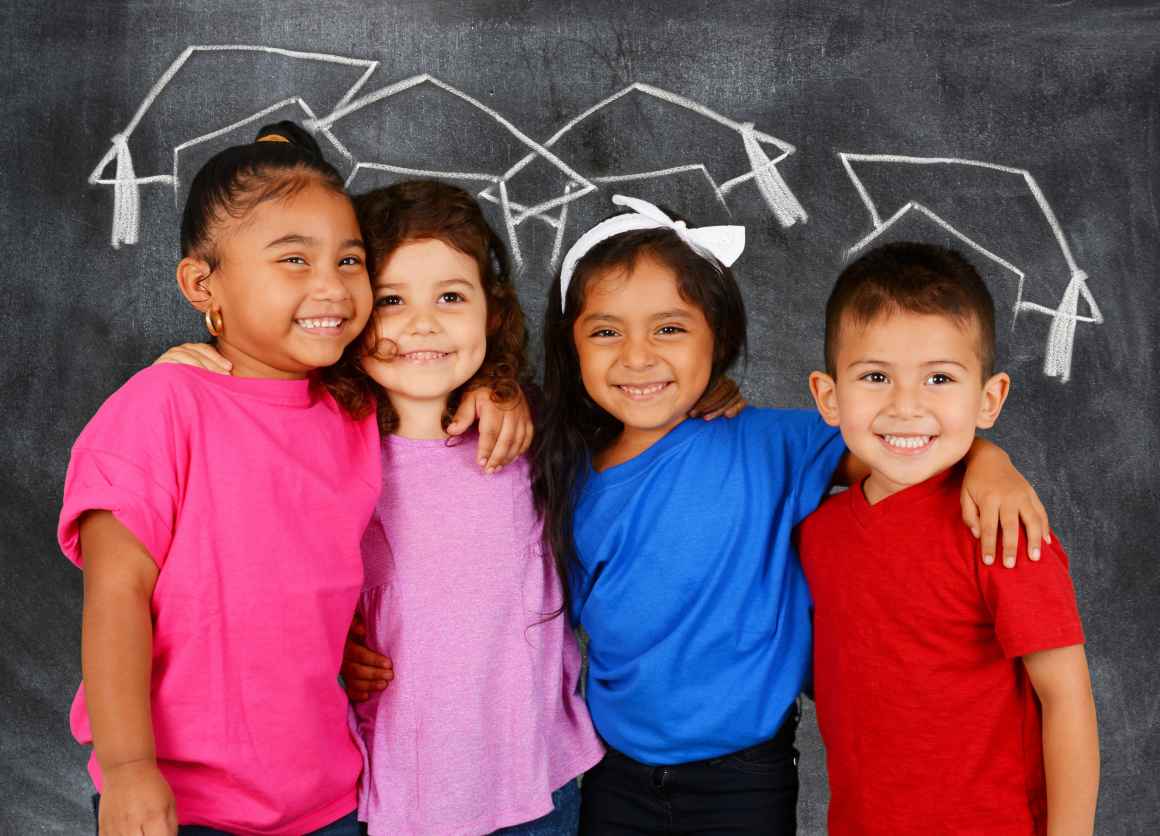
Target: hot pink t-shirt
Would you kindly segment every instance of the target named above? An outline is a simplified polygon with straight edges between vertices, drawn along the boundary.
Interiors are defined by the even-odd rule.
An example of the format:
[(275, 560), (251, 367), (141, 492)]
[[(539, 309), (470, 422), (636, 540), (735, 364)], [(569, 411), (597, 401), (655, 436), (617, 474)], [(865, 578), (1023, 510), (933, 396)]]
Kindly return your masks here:
[[(67, 557), (82, 565), (76, 520), (87, 510), (110, 509), (146, 548), (160, 569), (152, 600), (154, 634), (151, 699), (158, 765), (175, 793), (178, 819), (249, 836), (298, 835), (324, 826), (354, 809), (361, 757), (347, 726), (347, 700), (337, 680), (345, 638), (363, 581), (359, 544), (381, 486), (378, 434), (373, 417), (357, 423), (346, 417), (329, 395), (312, 389), (309, 382), (231, 378), (184, 366), (162, 365), (142, 370), (105, 402), (74, 444), (65, 487), (58, 539)], [(72, 732), (82, 744), (92, 740), (82, 686), (72, 707)], [(98, 790), (102, 779), (94, 757), (89, 768)]]
[(366, 617), (370, 647), (392, 658), (396, 677), (385, 691), (356, 707), (354, 717), (369, 758), (360, 795), (360, 814), (373, 836), (480, 834), (543, 816), (552, 810), (551, 792), (595, 764), (604, 751), (577, 690), (580, 662), (578, 647), (566, 614), (544, 620), (561, 606), (561, 586), (551, 558), (541, 545), (541, 525), (531, 502), (528, 461), (521, 458), (490, 478), (476, 464), (476, 436), (449, 447), (442, 441), (415, 441), (392, 436), (383, 441), (383, 495), (363, 541), (366, 581), (360, 606)]

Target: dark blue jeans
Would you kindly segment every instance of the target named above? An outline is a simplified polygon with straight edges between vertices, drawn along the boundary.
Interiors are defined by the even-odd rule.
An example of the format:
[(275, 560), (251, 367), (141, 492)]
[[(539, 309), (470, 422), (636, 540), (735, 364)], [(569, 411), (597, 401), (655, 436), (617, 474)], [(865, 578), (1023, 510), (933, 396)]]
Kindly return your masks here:
[[(362, 832), (357, 817), (357, 811), (353, 811), (347, 815), (320, 829), (311, 832), (308, 836), (361, 836)], [(179, 825), (178, 830), (178, 836), (232, 836), (229, 832), (198, 825)], [(99, 811), (100, 795), (94, 795), (92, 799), (94, 814), (99, 826)]]
[(583, 777), (580, 833), (586, 836), (620, 836), (650, 834), (733, 834), (751, 836), (792, 836), (796, 831), (796, 806), (798, 795), (798, 753), (794, 744), (797, 723), (800, 715), (795, 706), (777, 734), (767, 741), (749, 748), (707, 760), (664, 766), (649, 766), (611, 748), (603, 760)]
[(491, 836), (577, 836), (581, 801), (580, 789), (577, 781), (574, 779), (552, 793), (553, 811), (542, 817), (532, 821), (504, 828), (494, 832)]

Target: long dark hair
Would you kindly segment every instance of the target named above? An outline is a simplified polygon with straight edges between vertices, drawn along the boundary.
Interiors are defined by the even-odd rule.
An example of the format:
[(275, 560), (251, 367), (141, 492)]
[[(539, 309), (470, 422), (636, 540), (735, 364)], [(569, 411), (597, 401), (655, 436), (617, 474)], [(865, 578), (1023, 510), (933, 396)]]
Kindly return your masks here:
[(573, 539), (573, 507), (582, 487), (591, 457), (612, 443), (624, 428), (621, 423), (594, 402), (583, 386), (572, 328), (582, 309), (588, 285), (595, 278), (619, 271), (631, 271), (641, 258), (650, 257), (673, 270), (681, 297), (702, 310), (713, 334), (713, 361), (706, 391), (710, 391), (746, 350), (746, 317), (741, 292), (730, 269), (697, 253), (672, 230), (664, 228), (621, 233), (597, 244), (577, 264), (561, 311), (560, 275), (556, 278), (549, 293), (544, 330), (544, 374), (542, 419), (533, 443), (533, 492), (536, 508), (544, 520), (544, 543), (553, 553), (564, 589), (565, 610), (571, 601), (570, 579), (581, 571)]

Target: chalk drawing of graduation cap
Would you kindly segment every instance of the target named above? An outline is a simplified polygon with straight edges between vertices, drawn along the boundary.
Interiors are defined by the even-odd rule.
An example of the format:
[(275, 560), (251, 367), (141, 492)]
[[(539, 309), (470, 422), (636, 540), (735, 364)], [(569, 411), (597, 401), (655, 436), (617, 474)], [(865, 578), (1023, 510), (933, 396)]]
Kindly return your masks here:
[[(377, 61), (251, 45), (188, 46), (157, 79), (127, 125), (113, 137), (109, 148), (88, 177), (90, 184), (114, 187), (114, 204), (111, 245), (136, 244), (139, 238), (141, 185), (158, 184), (173, 188), (176, 201), (180, 186), (179, 168), (183, 157), (225, 138), (242, 143), (246, 131), (251, 136), (262, 122), (293, 117), (305, 122), (345, 104), (358, 92), (378, 65)], [(349, 162), (349, 154), (333, 136), (324, 131), (320, 139)]]
[[(927, 221), (1010, 276), (1016, 286), (1012, 315), (1012, 328), (1020, 313), (1030, 312), (1049, 316), (1052, 320), (1048, 334), (1043, 368), (1045, 375), (1069, 381), (1077, 323), (1101, 324), (1104, 319), (1087, 283), (1088, 276), (1078, 265), (1052, 208), (1034, 177), (1027, 170), (988, 162), (953, 158), (838, 152), (841, 162), (869, 215), (873, 230), (848, 249), (850, 257), (885, 239), (892, 229), (915, 218)], [(1053, 286), (1063, 290), (1055, 307), (1025, 298), (1029, 294), (1050, 293)], [(878, 206), (888, 201), (899, 207), (887, 215)], [(1078, 313), (1081, 299), (1088, 313)], [(872, 179), (876, 184), (872, 190), (866, 183)]]
[[(796, 150), (794, 146), (747, 123), (731, 119), (691, 99), (638, 81), (594, 104), (559, 128), (542, 146), (563, 156), (595, 186), (622, 189), (630, 181), (635, 194), (659, 181), (691, 177), (698, 180), (727, 213), (726, 196), (745, 183), (753, 182), (766, 205), (784, 228), (807, 220), (807, 214), (776, 167)], [(516, 226), (530, 218), (553, 223), (558, 230), (552, 260), (556, 264), (568, 206), (591, 192), (580, 182), (569, 182), (555, 194), (526, 197), (518, 188), (522, 170), (539, 162), (536, 154), (528, 154), (503, 175), (506, 183), (520, 193), (522, 200), (512, 202), (517, 207)], [(480, 194), (485, 199), (495, 199), (494, 188)]]
[(492, 204), (498, 205), (514, 264), (522, 268), (524, 260), (516, 230), (517, 216), (527, 208), (510, 201), (507, 186), (508, 173), (519, 158), (539, 159), (581, 195), (597, 188), (555, 154), (528, 136), (500, 113), (469, 94), (429, 74), (420, 74), (388, 85), (349, 102), (310, 124), (317, 129), (333, 133), (349, 149), (354, 163), (346, 186), (354, 192), (406, 178), (433, 178), (449, 181), (473, 191), (484, 187)]

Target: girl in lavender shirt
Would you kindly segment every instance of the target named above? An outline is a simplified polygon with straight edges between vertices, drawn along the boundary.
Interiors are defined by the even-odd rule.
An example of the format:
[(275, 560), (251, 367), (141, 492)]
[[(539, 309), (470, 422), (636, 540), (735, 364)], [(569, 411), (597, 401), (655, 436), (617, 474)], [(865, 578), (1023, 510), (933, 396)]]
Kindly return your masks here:
[(580, 658), (576, 640), (560, 610), (564, 599), (551, 557), (543, 550), (540, 521), (533, 510), (527, 460), (522, 458), (488, 475), (477, 466), (473, 444), (449, 445), (446, 428), (461, 393), (481, 376), (498, 399), (511, 398), (525, 370), (525, 328), (516, 292), (507, 275), (505, 250), (469, 194), (453, 186), (419, 180), (376, 191), (355, 200), (371, 259), (374, 308), (364, 339), (353, 344), (335, 370), (337, 398), (356, 411), (376, 405), (383, 438), (383, 492), (363, 541), (365, 577), (360, 607), (370, 648), (392, 658), (394, 682), (354, 708), (351, 718), (367, 756), (358, 809), (371, 834), (576, 833), (579, 799), (575, 778), (598, 761), (604, 753), (578, 689)]

